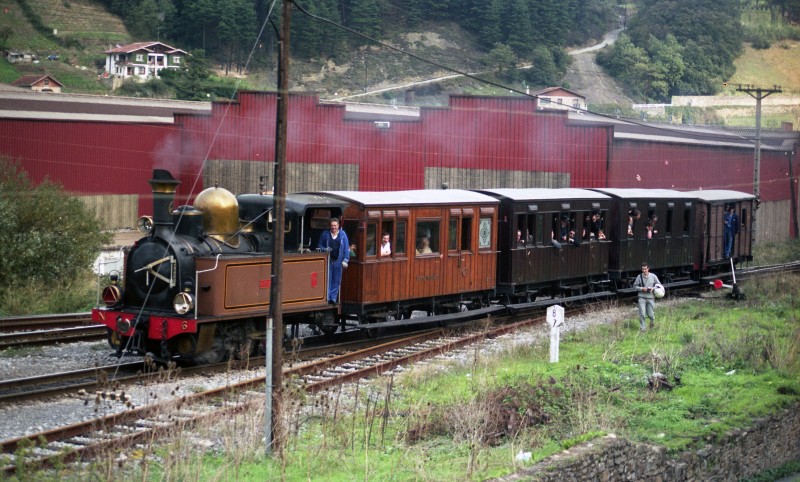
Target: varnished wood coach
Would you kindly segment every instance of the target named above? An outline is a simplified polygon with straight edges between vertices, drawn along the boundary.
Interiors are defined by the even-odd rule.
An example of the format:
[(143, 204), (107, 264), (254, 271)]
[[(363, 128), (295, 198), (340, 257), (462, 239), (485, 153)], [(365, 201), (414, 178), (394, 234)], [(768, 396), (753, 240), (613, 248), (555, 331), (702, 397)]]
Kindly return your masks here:
[[(415, 309), (434, 314), (476, 307), (494, 293), (496, 268), (498, 200), (475, 191), (455, 190), (422, 190), (379, 192), (330, 192), (324, 193), (346, 202), (342, 225), (355, 249), (343, 277), (341, 292), (342, 314), (356, 318), (361, 322), (380, 320), (408, 318)], [(391, 250), (390, 254), (381, 254), (381, 241), (384, 234), (388, 234)]]
[(491, 189), (479, 191), (500, 200), (498, 270), (497, 291), (510, 302), (533, 301), (536, 297), (573, 296), (602, 289), (607, 276), (610, 241), (604, 239), (604, 225), (611, 203), (610, 196), (590, 190), (569, 188), (559, 189), (530, 188), (526, 189)]

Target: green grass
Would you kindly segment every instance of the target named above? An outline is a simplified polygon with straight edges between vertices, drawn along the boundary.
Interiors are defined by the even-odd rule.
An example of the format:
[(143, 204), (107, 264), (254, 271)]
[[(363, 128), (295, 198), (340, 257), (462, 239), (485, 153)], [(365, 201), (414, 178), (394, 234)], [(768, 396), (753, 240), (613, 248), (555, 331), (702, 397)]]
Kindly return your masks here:
[(10, 83), (17, 79), (21, 76), (14, 66), (8, 62), (4, 58), (0, 63), (0, 82), (5, 83)]
[[(368, 480), (481, 480), (506, 475), (520, 469), (513, 456), (521, 450), (532, 452), (534, 462), (595, 437), (611, 433), (631, 440), (664, 446), (673, 454), (712, 443), (731, 429), (748, 427), (753, 418), (769, 415), (800, 400), (800, 276), (794, 276), (740, 283), (749, 301), (736, 303), (721, 296), (677, 304), (658, 304), (656, 328), (641, 336), (633, 307), (625, 318), (562, 336), (559, 364), (549, 364), (548, 338), (537, 344), (509, 348), (500, 356), (487, 356), (472, 349), (459, 361), (437, 361), (396, 376), (360, 384), (358, 391), (311, 398), (299, 392), (287, 394), (286, 415), (289, 433), (283, 459), (263, 455), (263, 413), (231, 421), (212, 437), (225, 440), (223, 452), (204, 453), (182, 439), (159, 452), (164, 459), (148, 468), (155, 478), (210, 480), (222, 476), (239, 480), (314, 480), (337, 481)], [(648, 386), (648, 378), (655, 370), (664, 374), (675, 389), (655, 391)]]

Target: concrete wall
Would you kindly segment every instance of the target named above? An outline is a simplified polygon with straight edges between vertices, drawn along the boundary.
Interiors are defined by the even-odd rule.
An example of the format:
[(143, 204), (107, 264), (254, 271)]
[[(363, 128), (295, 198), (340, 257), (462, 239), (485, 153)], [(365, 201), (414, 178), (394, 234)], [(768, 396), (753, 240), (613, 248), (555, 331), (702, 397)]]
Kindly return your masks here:
[(716, 443), (671, 457), (663, 447), (632, 443), (611, 435), (577, 446), (509, 476), (497, 480), (503, 481), (559, 482), (574, 481), (654, 481), (665, 482), (694, 480), (699, 481), (735, 481), (752, 476), (767, 469), (778, 467), (792, 461), (800, 460), (800, 405), (796, 405), (768, 418), (755, 420), (751, 427), (745, 430), (735, 430), (723, 436)]

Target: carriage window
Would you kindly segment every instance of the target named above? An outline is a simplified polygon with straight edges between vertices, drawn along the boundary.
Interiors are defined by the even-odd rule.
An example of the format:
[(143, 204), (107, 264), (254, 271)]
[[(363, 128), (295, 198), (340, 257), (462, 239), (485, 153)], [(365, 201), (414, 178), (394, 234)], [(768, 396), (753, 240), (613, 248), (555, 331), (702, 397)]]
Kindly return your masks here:
[(458, 218), (450, 218), (449, 222), (448, 239), (448, 250), (458, 250)]
[(684, 235), (689, 233), (690, 229), (690, 209), (686, 209), (684, 210), (683, 221), (683, 228), (682, 230)]
[(574, 238), (574, 228), (575, 224), (574, 213), (570, 214), (570, 213), (565, 212), (561, 214), (555, 213), (553, 216), (553, 238), (560, 242), (569, 240), (571, 231)]
[(673, 231), (673, 211), (674, 210), (670, 209), (667, 211), (665, 231), (666, 229), (666, 235), (671, 235)]
[(468, 217), (464, 217), (461, 221), (461, 244), (460, 246), (462, 251), (469, 251), (472, 249), (471, 244), (472, 222), (472, 218)]
[(545, 218), (544, 214), (537, 214), (536, 219), (535, 240), (537, 244), (543, 244), (545, 241), (544, 235), (545, 231)]
[(747, 210), (744, 208), (741, 209), (741, 214), (740, 218), (741, 228), (745, 228), (747, 224)]
[(418, 221), (416, 225), (416, 254), (421, 255), (439, 252), (440, 221), (436, 220), (437, 221)]
[(479, 233), (479, 249), (486, 249), (491, 248), (492, 244), (492, 218), (484, 217), (480, 218)]
[[(381, 234), (379, 245), (382, 247), (378, 250), (381, 256), (388, 257), (396, 251), (394, 231), (394, 221), (382, 221)], [(390, 253), (384, 254), (383, 245), (383, 238), (387, 234), (389, 237), (389, 241)]]
[[(512, 230), (511, 237), (512, 241), (511, 243), (512, 247), (518, 247), (524, 245), (525, 243), (527, 233), (526, 232), (526, 218), (524, 214), (518, 214), (516, 217), (516, 229)], [(518, 242), (516, 235), (518, 230), (520, 233), (520, 238)]]
[(406, 221), (397, 221), (397, 226), (395, 234), (395, 238), (392, 242), (392, 249), (395, 254), (405, 254), (406, 234)]
[(633, 237), (636, 231), (639, 224), (638, 220), (639, 221), (641, 217), (641, 212), (636, 208), (630, 210), (628, 214), (627, 231), (627, 237)]
[(591, 239), (593, 234), (592, 231), (592, 213), (589, 211), (585, 211), (583, 217), (583, 222), (581, 228), (582, 239), (587, 241)]
[(373, 222), (369, 222), (367, 226), (366, 239), (366, 244), (365, 244), (367, 256), (374, 256), (378, 253), (376, 249), (377, 243), (376, 239), (377, 233), (377, 223)]

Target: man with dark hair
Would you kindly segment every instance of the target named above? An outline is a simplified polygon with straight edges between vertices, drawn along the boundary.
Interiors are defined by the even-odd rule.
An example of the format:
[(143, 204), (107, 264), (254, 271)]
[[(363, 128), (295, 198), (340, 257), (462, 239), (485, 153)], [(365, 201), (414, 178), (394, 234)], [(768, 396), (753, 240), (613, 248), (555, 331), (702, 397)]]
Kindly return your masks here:
[(730, 258), (735, 236), (739, 231), (739, 220), (735, 210), (735, 205), (731, 205), (726, 208), (723, 221), (724, 222), (723, 231), (723, 250), (724, 258)]
[(649, 264), (643, 263), (641, 268), (642, 272), (634, 281), (633, 286), (638, 288), (638, 307), (640, 323), (640, 332), (646, 332), (645, 315), (650, 319), (650, 328), (654, 328), (654, 302), (655, 298), (654, 291), (656, 285), (661, 283), (655, 274), (649, 272)]
[(329, 252), (329, 277), (328, 294), (327, 298), (329, 303), (334, 304), (338, 302), (342, 273), (343, 268), (347, 268), (349, 262), (350, 254), (349, 248), (350, 244), (346, 233), (340, 229), (340, 223), (338, 218), (331, 218), (329, 222), (330, 230), (324, 231), (320, 237), (317, 248)]

